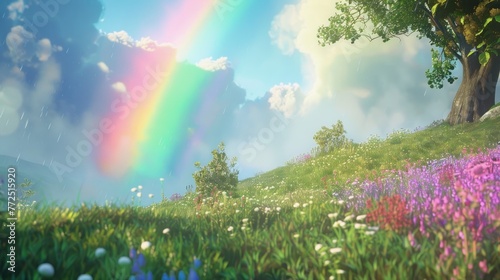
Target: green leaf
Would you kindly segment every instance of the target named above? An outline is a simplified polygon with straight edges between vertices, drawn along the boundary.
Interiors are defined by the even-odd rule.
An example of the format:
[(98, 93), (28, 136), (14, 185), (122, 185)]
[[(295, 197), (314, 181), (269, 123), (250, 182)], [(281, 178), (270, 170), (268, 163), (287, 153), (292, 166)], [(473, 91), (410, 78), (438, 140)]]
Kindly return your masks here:
[(497, 22), (500, 22), (500, 15), (498, 15), (494, 17)]
[(433, 16), (434, 15), (435, 15), (437, 8), (439, 4), (440, 3), (436, 3), (432, 8), (431, 11)]
[(490, 17), (488, 18), (487, 18), (483, 26), (484, 27), (486, 27), (493, 19), (494, 18)]
[(479, 55), (479, 61), (481, 65), (485, 65), (489, 61), (490, 57), (490, 53), (488, 52), (484, 52)]
[(468, 57), (475, 53), (477, 50), (472, 50), (468, 53), (470, 54), (467, 54), (467, 58)]

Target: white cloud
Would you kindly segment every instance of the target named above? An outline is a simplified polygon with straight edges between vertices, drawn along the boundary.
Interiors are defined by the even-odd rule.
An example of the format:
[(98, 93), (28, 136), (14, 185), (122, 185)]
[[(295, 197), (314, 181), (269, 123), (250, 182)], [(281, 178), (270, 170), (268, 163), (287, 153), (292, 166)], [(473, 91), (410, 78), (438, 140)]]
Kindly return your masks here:
[(272, 24), (270, 35), (272, 42), (278, 46), (285, 55), (297, 51), (306, 57), (303, 66), (310, 75), (311, 83), (303, 108), (304, 113), (323, 99), (334, 97), (340, 85), (350, 81), (341, 81), (337, 79), (335, 73), (340, 71), (347, 72), (353, 69), (353, 60), (368, 59), (382, 55), (389, 55), (396, 59), (400, 58), (407, 62), (414, 58), (418, 51), (424, 47), (424, 43), (415, 37), (402, 37), (400, 43), (397, 39), (386, 44), (379, 40), (371, 42), (359, 39), (354, 45), (347, 41), (340, 41), (333, 45), (323, 47), (318, 44), (317, 31), (319, 27), (328, 23), (328, 18), (334, 14), (336, 1), (308, 0), (303, 0), (296, 4), (285, 6), (275, 18)]
[(158, 42), (153, 40), (149, 37), (144, 37), (139, 40), (135, 42), (136, 47), (138, 47), (148, 51), (153, 51), (157, 49), (159, 45)]
[(149, 37), (143, 37), (139, 40), (134, 40), (127, 32), (122, 30), (122, 31), (107, 33), (106, 35), (109, 40), (113, 42), (122, 44), (129, 47), (135, 47), (140, 48), (144, 50), (152, 52), (160, 48), (166, 47), (172, 49), (176, 48), (172, 44), (168, 43), (159, 43)]
[(9, 12), (9, 18), (12, 20), (18, 20), (18, 16), (23, 12), (26, 6), (25, 5), (23, 0), (17, 0), (19, 1), (12, 2), (7, 8)]
[(50, 57), (52, 53), (52, 45), (49, 39), (44, 38), (44, 39), (39, 40), (37, 44), (37, 48), (36, 52), (37, 56), (40, 61), (47, 61)]
[(123, 31), (112, 32), (107, 34), (107, 38), (111, 41), (117, 43), (118, 43), (131, 47), (135, 45), (135, 43), (133, 39), (127, 32), (122, 30)]
[(19, 124), (20, 118), (19, 110), (23, 102), (22, 94), (17, 84), (14, 80), (6, 81), (0, 89), (0, 104), (3, 104), (0, 107), (0, 135), (8, 135), (14, 132), (17, 128)]
[(39, 76), (36, 82), (36, 86), (31, 94), (30, 98), (26, 100), (34, 111), (36, 111), (43, 106), (50, 106), (53, 100), (53, 96), (57, 90), (61, 77), (61, 70), (59, 64), (51, 60), (40, 65), (40, 69)]
[(109, 71), (110, 71), (108, 66), (103, 62), (101, 61), (102, 62), (98, 62), (97, 65), (101, 71), (105, 73), (109, 73)]
[(196, 65), (200, 68), (208, 71), (212, 71), (225, 70), (229, 67), (230, 67), (230, 62), (229, 62), (227, 57), (221, 57), (215, 60), (214, 61), (212, 57), (208, 57), (208, 58), (201, 59)]
[(273, 109), (282, 112), (286, 118), (290, 118), (294, 114), (296, 113), (298, 106), (300, 106), (299, 101), (301, 98), (301, 91), (300, 87), (297, 83), (291, 84), (285, 84), (281, 83), (281, 84), (273, 86), (269, 91), (271, 95), (268, 100), (271, 109)]
[(26, 30), (22, 26), (18, 25), (11, 28), (11, 31), (7, 34), (6, 39), (6, 44), (10, 52), (10, 56), (15, 63), (22, 63), (30, 61), (34, 54), (35, 49), (34, 40), (34, 35)]
[(269, 36), (271, 37), (272, 41), (284, 54), (289, 55), (293, 54), (294, 50), (296, 49), (295, 44), (295, 40), (302, 26), (302, 24), (299, 18), (299, 5), (285, 5), (281, 13), (276, 16), (273, 20), (271, 24), (271, 29), (269, 32)]
[(112, 84), (112, 88), (119, 93), (126, 93), (127, 91), (126, 85), (124, 83), (120, 82), (116, 82)]

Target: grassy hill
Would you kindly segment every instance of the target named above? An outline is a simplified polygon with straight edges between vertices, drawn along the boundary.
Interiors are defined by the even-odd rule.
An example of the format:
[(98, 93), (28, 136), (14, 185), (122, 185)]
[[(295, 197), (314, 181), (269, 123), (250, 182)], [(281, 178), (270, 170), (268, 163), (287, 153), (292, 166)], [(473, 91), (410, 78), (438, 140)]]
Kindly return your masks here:
[(464, 149), (476, 151), (480, 149), (495, 147), (500, 140), (500, 118), (479, 123), (466, 124), (451, 126), (446, 123), (438, 122), (424, 129), (413, 132), (405, 131), (396, 131), (384, 139), (377, 137), (371, 137), (366, 143), (354, 144), (346, 148), (313, 158), (304, 162), (296, 162), (244, 180), (239, 183), (239, 188), (250, 188), (255, 185), (272, 186), (285, 186), (284, 193), (299, 188), (318, 189), (324, 187), (324, 180), (337, 183), (336, 187), (343, 188), (343, 183), (357, 179), (373, 178), (379, 175), (384, 170), (405, 169), (408, 164), (420, 166), (434, 160), (438, 160), (448, 155), (455, 156), (461, 155)]
[[(42, 274), (52, 279), (133, 279), (181, 279), (183, 274), (191, 274), (190, 279), (451, 279), (500, 279), (500, 146), (500, 118), (479, 123), (450, 126), (444, 123), (413, 132), (395, 132), (386, 139), (373, 137), (365, 143), (352, 144), (342, 149), (301, 161), (292, 162), (269, 172), (241, 181), (236, 195), (219, 192), (205, 198), (190, 192), (182, 200), (143, 207), (128, 205), (110, 205), (103, 207), (83, 204), (78, 210), (61, 207), (35, 207), (15, 211), (17, 222), (15, 230), (15, 263), (18, 268), (16, 274), (7, 274), (11, 264), (0, 257), (4, 279), (42, 279)], [(7, 237), (11, 232), (1, 231), (1, 248), (7, 248)]]

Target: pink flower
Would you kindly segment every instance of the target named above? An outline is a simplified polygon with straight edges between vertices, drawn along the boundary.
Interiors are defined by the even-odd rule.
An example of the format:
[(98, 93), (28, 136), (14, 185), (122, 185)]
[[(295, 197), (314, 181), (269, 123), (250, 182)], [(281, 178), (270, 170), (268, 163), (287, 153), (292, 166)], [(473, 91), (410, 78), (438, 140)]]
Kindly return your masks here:
[(479, 264), (480, 269), (485, 273), (489, 272), (488, 271), (487, 262), (486, 260), (482, 260), (484, 261), (480, 261)]

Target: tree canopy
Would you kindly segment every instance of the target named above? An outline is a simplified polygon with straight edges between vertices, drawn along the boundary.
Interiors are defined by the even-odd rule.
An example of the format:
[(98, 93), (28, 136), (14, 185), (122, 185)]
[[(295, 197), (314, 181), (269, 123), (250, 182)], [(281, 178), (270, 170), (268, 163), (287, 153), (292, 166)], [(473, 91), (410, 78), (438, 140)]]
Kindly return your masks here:
[[(369, 0), (346, 0), (336, 4), (336, 14), (329, 18), (329, 24), (318, 29), (318, 38), (321, 45), (333, 44), (342, 39), (349, 40), (353, 43), (360, 38), (364, 37), (371, 41), (378, 38), (385, 42), (391, 39), (415, 33), (419, 39), (428, 38), (432, 47), (432, 69), (426, 71), (429, 86), (433, 88), (443, 88), (443, 81), (453, 82), (458, 78), (451, 75), (457, 60), (465, 66), (471, 64), (471, 59), (479, 62), (478, 67), (474, 66), (473, 73), (481, 67), (486, 67), (492, 58), (498, 59), (500, 48), (500, 0), (481, 0), (477, 1), (467, 0), (383, 0), (379, 1)], [(495, 85), (498, 78), (498, 69), (493, 66), (480, 73), (473, 75), (480, 76), (490, 75)]]

